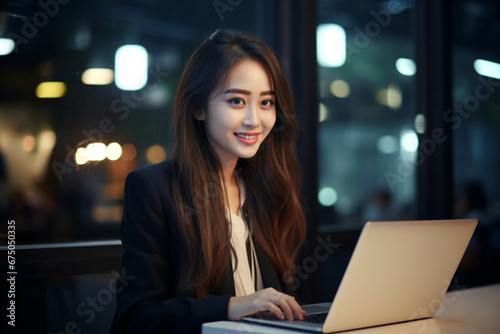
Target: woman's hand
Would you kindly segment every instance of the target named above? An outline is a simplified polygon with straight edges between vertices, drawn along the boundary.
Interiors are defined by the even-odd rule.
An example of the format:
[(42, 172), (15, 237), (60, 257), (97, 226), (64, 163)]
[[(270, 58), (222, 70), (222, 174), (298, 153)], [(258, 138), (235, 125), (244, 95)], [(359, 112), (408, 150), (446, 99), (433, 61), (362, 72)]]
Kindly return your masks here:
[(260, 290), (250, 295), (230, 298), (228, 308), (228, 320), (240, 320), (245, 316), (264, 311), (270, 311), (280, 319), (294, 320), (295, 319), (302, 320), (305, 314), (299, 305), (292, 296), (279, 292), (272, 288), (265, 288), (267, 289)]

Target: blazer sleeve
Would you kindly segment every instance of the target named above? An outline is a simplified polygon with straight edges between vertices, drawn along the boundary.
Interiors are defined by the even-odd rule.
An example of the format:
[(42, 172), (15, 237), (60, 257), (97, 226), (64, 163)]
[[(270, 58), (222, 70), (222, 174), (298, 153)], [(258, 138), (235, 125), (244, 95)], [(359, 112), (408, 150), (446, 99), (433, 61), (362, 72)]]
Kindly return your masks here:
[(125, 184), (124, 210), (122, 224), (122, 242), (124, 250), (122, 261), (121, 277), (117, 281), (117, 309), (112, 331), (119, 333), (200, 333), (202, 323), (211, 321), (226, 320), (230, 295), (212, 295), (201, 299), (176, 295), (176, 280), (179, 271), (174, 264), (173, 258), (182, 256), (174, 253), (180, 241), (172, 236), (177, 229), (179, 222), (173, 204), (168, 177), (158, 180), (155, 174), (139, 171), (130, 173)]

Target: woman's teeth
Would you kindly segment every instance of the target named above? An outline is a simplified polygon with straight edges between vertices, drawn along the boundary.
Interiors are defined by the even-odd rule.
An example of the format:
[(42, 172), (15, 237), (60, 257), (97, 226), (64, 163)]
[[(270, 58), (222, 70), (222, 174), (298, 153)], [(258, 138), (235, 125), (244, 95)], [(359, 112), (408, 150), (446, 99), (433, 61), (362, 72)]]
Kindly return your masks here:
[(249, 136), (251, 135), (235, 134), (238, 136), (245, 139), (252, 139), (256, 137), (256, 135)]

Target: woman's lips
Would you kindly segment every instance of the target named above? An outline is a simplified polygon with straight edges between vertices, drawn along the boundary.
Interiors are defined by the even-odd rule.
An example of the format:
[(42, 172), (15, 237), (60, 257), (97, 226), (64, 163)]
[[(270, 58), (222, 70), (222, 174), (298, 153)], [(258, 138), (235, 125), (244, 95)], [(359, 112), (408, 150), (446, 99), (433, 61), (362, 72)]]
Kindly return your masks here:
[(259, 138), (259, 134), (257, 133), (235, 133), (236, 138), (241, 142), (244, 144), (248, 145), (252, 145), (256, 143), (257, 142)]

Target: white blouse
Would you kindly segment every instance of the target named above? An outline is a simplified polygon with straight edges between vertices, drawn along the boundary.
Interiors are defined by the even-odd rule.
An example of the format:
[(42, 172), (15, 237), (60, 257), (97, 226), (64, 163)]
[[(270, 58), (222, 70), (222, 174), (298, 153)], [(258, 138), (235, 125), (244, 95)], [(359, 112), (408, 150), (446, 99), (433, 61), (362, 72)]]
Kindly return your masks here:
[[(254, 293), (255, 291), (264, 288), (255, 250), (248, 226), (242, 216), (242, 212), (241, 207), (245, 199), (245, 192), (241, 182), (239, 182), (240, 188), (240, 208), (237, 215), (230, 210), (231, 236), (231, 242), (236, 254), (237, 262), (233, 251), (231, 254), (236, 296), (242, 296)], [(247, 240), (250, 244), (250, 256), (248, 256), (247, 249)]]

